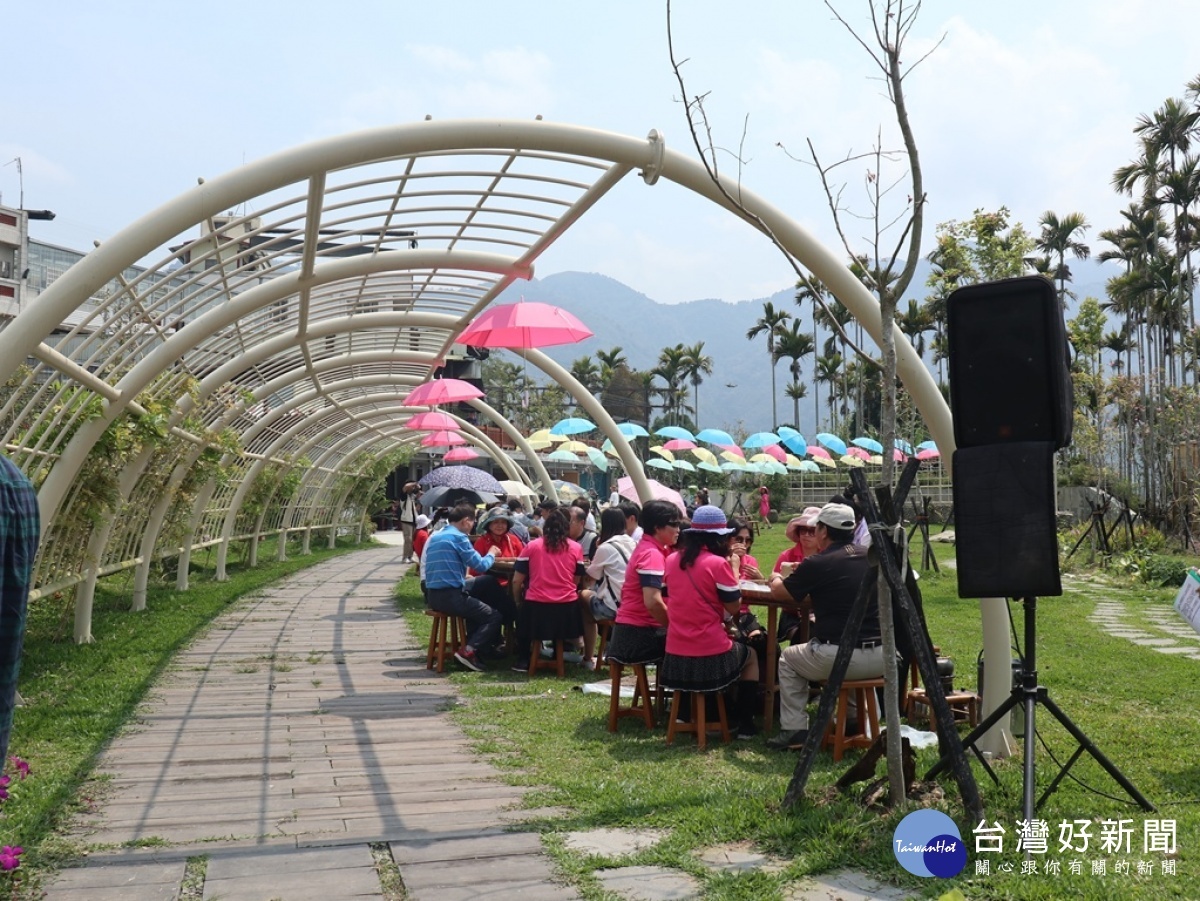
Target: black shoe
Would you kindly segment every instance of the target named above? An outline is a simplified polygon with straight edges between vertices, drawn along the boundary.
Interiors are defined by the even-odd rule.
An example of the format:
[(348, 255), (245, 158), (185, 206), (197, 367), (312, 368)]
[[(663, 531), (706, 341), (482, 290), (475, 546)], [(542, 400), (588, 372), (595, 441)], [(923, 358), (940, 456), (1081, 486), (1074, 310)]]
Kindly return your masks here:
[(808, 737), (808, 729), (802, 729), (789, 734), (780, 733), (777, 737), (767, 740), (767, 746), (773, 750), (788, 751), (798, 751), (802, 749)]
[(747, 740), (755, 738), (758, 734), (758, 728), (751, 718), (739, 723), (736, 732), (736, 738), (740, 740)]
[(510, 667), (513, 672), (524, 673), (528, 673), (529, 665), (528, 661), (521, 661), (519, 660)]

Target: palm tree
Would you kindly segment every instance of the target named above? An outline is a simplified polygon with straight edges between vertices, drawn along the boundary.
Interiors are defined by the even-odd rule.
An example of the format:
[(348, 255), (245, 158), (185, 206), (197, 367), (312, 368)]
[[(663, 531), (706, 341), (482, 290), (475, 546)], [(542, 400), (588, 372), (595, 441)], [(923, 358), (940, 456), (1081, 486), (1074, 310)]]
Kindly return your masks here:
[(665, 387), (656, 389), (664, 401), (664, 417), (670, 424), (678, 424), (678, 416), (682, 408), (687, 407), (683, 402), (686, 390), (685, 383), (686, 367), (685, 360), (687, 353), (682, 343), (661, 350), (658, 364), (652, 371), (652, 375), (663, 380)]
[(571, 366), (570, 373), (589, 393), (596, 394), (600, 391), (604, 383), (601, 372), (594, 359), (590, 356), (583, 356), (573, 361)]
[(621, 366), (628, 366), (628, 361), (621, 346), (614, 346), (610, 351), (597, 351), (594, 356), (600, 362), (602, 379), (606, 382), (611, 378), (614, 370)]
[[(823, 383), (828, 386), (828, 396), (827, 401), (832, 414), (838, 402), (839, 384), (844, 388), (844, 375), (843, 356), (835, 352), (817, 358), (815, 362), (815, 380), (818, 384)], [(820, 419), (815, 424), (816, 429), (820, 430)]]
[(794, 410), (794, 416), (793, 427), (800, 430), (799, 417), (799, 401), (803, 399), (807, 396), (807, 385), (794, 380), (785, 386), (785, 394), (793, 400)]
[(1060, 305), (1064, 307), (1067, 293), (1065, 286), (1066, 282), (1071, 280), (1071, 273), (1064, 260), (1068, 253), (1078, 259), (1087, 259), (1090, 255), (1090, 248), (1080, 240), (1089, 227), (1083, 213), (1073, 212), (1060, 217), (1052, 211), (1046, 211), (1039, 221), (1042, 230), (1040, 235), (1036, 240), (1036, 247), (1051, 259), (1057, 258), (1057, 266), (1054, 272), (1054, 277), (1058, 282), (1058, 296)]
[(784, 310), (775, 308), (771, 301), (764, 302), (762, 315), (747, 332), (746, 336), (748, 340), (753, 340), (761, 334), (766, 333), (768, 355), (770, 360), (772, 412), (772, 429), (776, 427), (778, 423), (775, 373), (776, 360), (775, 355), (776, 339), (777, 333), (781, 326), (792, 318), (790, 313)]
[[(802, 324), (797, 318), (778, 331), (773, 359), (775, 363), (784, 358), (790, 359), (789, 369), (792, 384), (798, 383), (802, 374), (801, 362), (806, 356), (815, 355), (815, 346), (812, 336), (806, 331), (802, 331)], [(795, 426), (799, 428), (798, 408), (795, 413)], [(791, 393), (784, 391), (794, 400), (796, 399)]]
[(699, 423), (698, 389), (703, 380), (704, 376), (713, 374), (713, 358), (703, 353), (704, 342), (700, 341), (693, 345), (684, 347), (684, 374), (690, 382), (693, 388), (693, 416)]
[(925, 337), (926, 333), (935, 331), (936, 327), (930, 304), (920, 304), (914, 299), (910, 299), (906, 312), (897, 316), (897, 323), (900, 329), (910, 340), (919, 357), (923, 358), (927, 347)]

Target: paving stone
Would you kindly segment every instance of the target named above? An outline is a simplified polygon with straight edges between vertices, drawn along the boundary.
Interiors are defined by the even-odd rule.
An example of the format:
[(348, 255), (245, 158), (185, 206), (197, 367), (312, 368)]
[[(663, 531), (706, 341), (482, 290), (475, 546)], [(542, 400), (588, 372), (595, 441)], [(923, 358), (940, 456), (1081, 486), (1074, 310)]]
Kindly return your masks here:
[(778, 872), (787, 866), (787, 862), (765, 854), (753, 851), (747, 843), (735, 843), (707, 848), (698, 855), (701, 861), (713, 869), (734, 873), (755, 871)]
[(626, 856), (653, 845), (662, 840), (668, 833), (662, 830), (610, 829), (596, 829), (587, 831), (573, 832), (565, 834), (565, 844), (572, 849), (588, 855), (613, 858)]
[(806, 877), (786, 890), (783, 897), (787, 901), (906, 901), (920, 897), (919, 893), (911, 893), (881, 883), (862, 873), (845, 870), (829, 874)]
[(86, 898), (90, 901), (113, 901), (120, 899), (156, 901), (174, 901), (185, 873), (185, 861), (166, 863), (147, 860), (138, 862), (89, 861), (88, 866), (60, 871), (46, 889), (45, 901), (68, 901)]
[(599, 870), (595, 875), (606, 891), (614, 892), (631, 901), (683, 901), (700, 898), (702, 889), (698, 881), (683, 871), (660, 867), (638, 866)]

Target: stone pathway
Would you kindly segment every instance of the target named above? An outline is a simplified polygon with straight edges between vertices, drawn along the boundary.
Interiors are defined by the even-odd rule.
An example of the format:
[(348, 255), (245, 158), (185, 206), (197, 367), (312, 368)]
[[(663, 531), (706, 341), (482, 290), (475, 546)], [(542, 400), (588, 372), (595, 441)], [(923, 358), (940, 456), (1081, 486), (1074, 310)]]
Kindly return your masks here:
[(579, 897), (574, 890), (554, 881), (538, 835), (506, 831), (529, 813), (516, 809), (525, 790), (502, 783), (497, 769), (473, 756), (462, 733), (446, 715), (456, 696), (447, 679), (425, 670), (421, 649), (427, 637), (413, 637), (396, 614), (390, 591), (405, 570), (392, 547), (337, 557), (280, 582), (219, 618), (205, 635), (179, 654), (139, 712), (136, 725), (114, 741), (99, 761), (95, 808), (80, 819), (75, 836), (95, 848), (84, 867), (62, 871), (48, 887), (47, 901), (104, 901), (179, 898), (189, 859), (204, 870), (203, 893), (184, 896), (223, 901), (293, 901), (385, 898), (378, 865), (382, 852), (384, 876), (397, 870), (410, 899), (520, 898), (524, 901), (557, 901)]
[(1111, 635), (1165, 654), (1180, 655), (1200, 660), (1200, 635), (1171, 607), (1146, 607), (1133, 612), (1127, 603), (1113, 598), (1101, 598), (1097, 603), (1094, 611), (1088, 619)]

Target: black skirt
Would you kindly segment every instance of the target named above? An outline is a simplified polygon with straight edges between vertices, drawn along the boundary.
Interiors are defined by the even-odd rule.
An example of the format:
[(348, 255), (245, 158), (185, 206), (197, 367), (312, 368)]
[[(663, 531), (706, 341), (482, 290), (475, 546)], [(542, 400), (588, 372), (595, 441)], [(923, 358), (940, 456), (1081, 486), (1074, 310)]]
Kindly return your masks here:
[(666, 654), (659, 672), (660, 683), (665, 689), (686, 692), (718, 692), (737, 681), (752, 651), (744, 644), (734, 642), (731, 648), (722, 654), (694, 657)]
[(605, 649), (607, 659), (628, 666), (643, 664), (658, 664), (665, 654), (666, 632), (664, 627), (639, 626), (617, 623), (613, 626), (611, 635)]
[(560, 640), (571, 641), (583, 635), (583, 622), (579, 605), (575, 601), (564, 603), (550, 603), (526, 600), (520, 606), (518, 617), (518, 632), (525, 641)]

